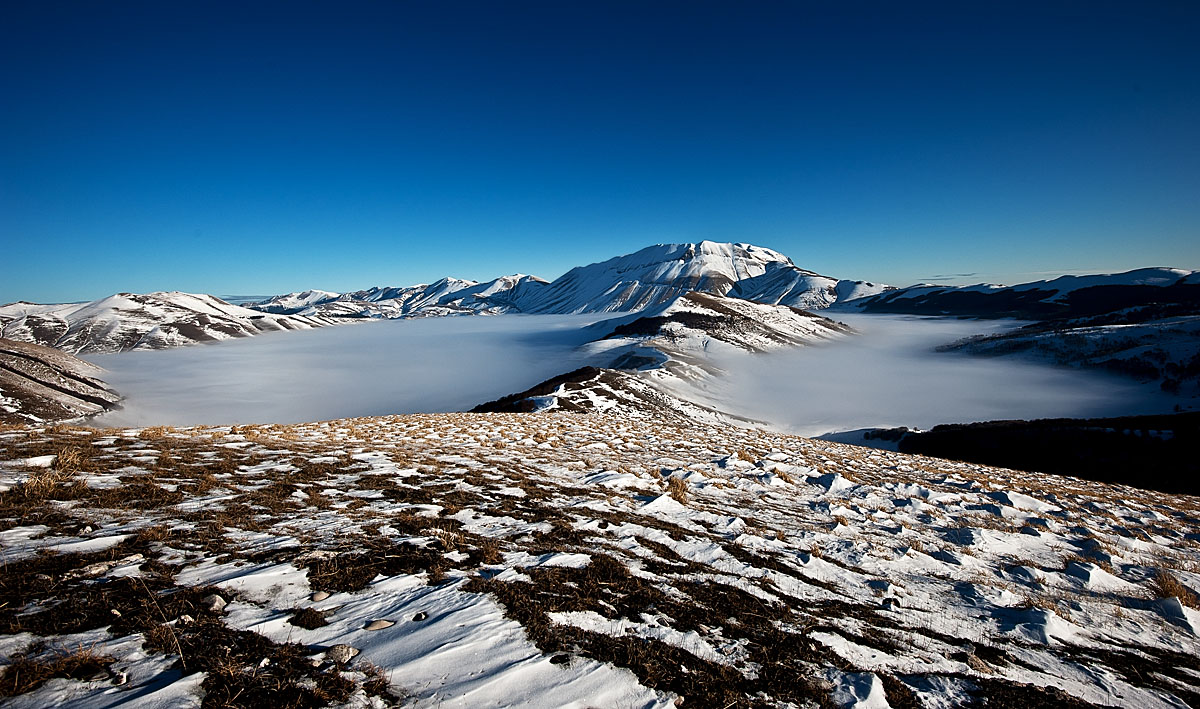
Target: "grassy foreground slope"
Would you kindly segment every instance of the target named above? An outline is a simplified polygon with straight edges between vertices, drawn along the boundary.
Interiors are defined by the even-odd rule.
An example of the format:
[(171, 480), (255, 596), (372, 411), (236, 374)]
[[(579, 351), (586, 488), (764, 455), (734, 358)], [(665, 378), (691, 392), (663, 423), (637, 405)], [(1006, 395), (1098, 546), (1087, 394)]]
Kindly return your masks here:
[(663, 421), (630, 413), (444, 414), (341, 420), (302, 425), (110, 430), (65, 427), (10, 427), (0, 430), (0, 554), (0, 694), (8, 706), (548, 706), (954, 706), (1181, 706), (1200, 703), (1200, 612), (1200, 499), (874, 450), (726, 426)]

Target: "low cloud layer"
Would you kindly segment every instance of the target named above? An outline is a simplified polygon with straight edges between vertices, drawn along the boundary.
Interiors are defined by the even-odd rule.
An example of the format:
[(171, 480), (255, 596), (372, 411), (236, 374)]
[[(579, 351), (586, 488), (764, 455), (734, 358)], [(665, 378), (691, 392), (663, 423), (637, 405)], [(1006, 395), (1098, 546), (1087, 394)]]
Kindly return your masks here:
[[(126, 397), (125, 409), (100, 417), (99, 425), (174, 425), (291, 422), (401, 413), (462, 411), (589, 363), (576, 348), (592, 335), (580, 329), (608, 315), (463, 317), (374, 322), (308, 331), (270, 334), (216, 344), (160, 351), (90, 357), (108, 371), (105, 379)], [(885, 316), (838, 316), (863, 334), (824, 346), (799, 348), (768, 354), (734, 356), (718, 363), (728, 374), (702, 393), (718, 408), (768, 422), (782, 430), (812, 435), (877, 426), (930, 427), (934, 424), (1012, 418), (1113, 415), (1170, 409), (1168, 400), (1145, 387), (1106, 375), (1062, 369), (1009, 358), (983, 358), (931, 352), (933, 347), (968, 335), (1014, 325)]]
[(936, 424), (1004, 419), (1099, 416), (1170, 411), (1171, 401), (1152, 388), (1102, 373), (1073, 370), (1012, 358), (982, 358), (956, 353), (935, 353), (932, 348), (970, 335), (1016, 327), (1011, 321), (986, 322), (892, 316), (834, 315), (862, 334), (830, 345), (735, 357), (721, 363), (727, 374), (718, 393), (730, 411), (772, 423), (788, 431), (809, 435), (879, 426), (931, 427)]
[(96, 356), (88, 358), (108, 370), (104, 379), (126, 397), (124, 410), (110, 413), (96, 422), (102, 425), (176, 425), (271, 422), (288, 423), (345, 417), (402, 413), (456, 411), (523, 389), (583, 364), (575, 349), (585, 337), (578, 328), (609, 316), (521, 316), (436, 318), (365, 323), (307, 331), (267, 334), (251, 338), (177, 349)]

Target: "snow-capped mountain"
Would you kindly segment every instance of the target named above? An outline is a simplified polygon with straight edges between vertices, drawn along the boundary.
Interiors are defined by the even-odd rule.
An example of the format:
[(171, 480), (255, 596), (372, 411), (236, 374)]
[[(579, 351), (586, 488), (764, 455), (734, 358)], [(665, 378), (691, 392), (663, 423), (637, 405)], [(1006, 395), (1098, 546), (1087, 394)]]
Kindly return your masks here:
[(983, 284), (964, 286), (921, 285), (891, 290), (853, 301), (844, 306), (868, 312), (987, 317), (1018, 317), (1035, 319), (1087, 316), (1162, 302), (1200, 303), (1200, 272), (1169, 268), (1144, 268), (1121, 273), (1080, 276), (1068, 276), (1010, 286)]
[(537, 289), (546, 283), (542, 279), (524, 274), (515, 274), (482, 282), (447, 277), (433, 283), (402, 287), (378, 287), (346, 293), (312, 290), (278, 296), (248, 306), (264, 312), (312, 316), (367, 318), (385, 319), (479, 313), (492, 314), (509, 310), (508, 302), (515, 294)]
[(771, 263), (764, 274), (737, 282), (729, 292), (730, 296), (762, 303), (787, 305), (809, 310), (817, 310), (827, 308), (837, 303), (879, 294), (891, 289), (891, 286), (862, 281), (831, 278), (787, 264)]
[(550, 314), (636, 311), (665, 304), (688, 292), (730, 295), (747, 300), (819, 310), (839, 301), (880, 293), (889, 286), (822, 276), (796, 267), (786, 255), (755, 245), (703, 241), (690, 244), (660, 244), (601, 262), (575, 268), (551, 282), (518, 273), (481, 283), (452, 278), (406, 287), (379, 287), (343, 294), (312, 290), (278, 296), (249, 306), (270, 313), (369, 318), (398, 318), (478, 313), (483, 314), (507, 313)]
[(120, 397), (101, 380), (102, 370), (94, 365), (53, 348), (0, 338), (0, 424), (23, 424), (72, 419), (95, 414), (114, 407)]
[(339, 297), (338, 293), (320, 290), (306, 290), (306, 291), (275, 296), (264, 301), (249, 304), (255, 309), (264, 312), (279, 314), (294, 314), (319, 304), (335, 300)]
[(42, 305), (20, 302), (0, 307), (0, 333), (4, 338), (50, 346), (74, 354), (107, 353), (131, 350), (159, 349), (253, 335), (269, 331), (307, 329), (335, 323), (331, 318), (269, 314), (230, 304), (210, 295), (175, 292), (156, 292), (148, 294), (121, 293), (89, 303), (77, 304)]
[(527, 313), (573, 313), (634, 311), (666, 303), (690, 291), (726, 295), (739, 281), (763, 275), (772, 264), (791, 265), (790, 259), (776, 251), (747, 244), (734, 244), (703, 241), (695, 244), (671, 244), (651, 246), (633, 253), (585, 266), (576, 267), (541, 289), (520, 294), (512, 299), (514, 308)]

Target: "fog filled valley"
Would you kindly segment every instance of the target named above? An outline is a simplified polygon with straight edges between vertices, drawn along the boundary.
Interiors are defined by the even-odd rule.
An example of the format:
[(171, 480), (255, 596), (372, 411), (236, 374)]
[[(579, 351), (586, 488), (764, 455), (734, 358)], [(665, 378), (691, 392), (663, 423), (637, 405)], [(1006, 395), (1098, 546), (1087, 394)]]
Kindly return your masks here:
[[(105, 380), (125, 397), (122, 408), (95, 418), (95, 425), (172, 425), (305, 422), (357, 416), (460, 411), (585, 365), (607, 366), (604, 354), (578, 348), (593, 336), (583, 329), (612, 316), (594, 314), (427, 318), (377, 322), (266, 335), (184, 348), (88, 356), (89, 360), (106, 369)], [(728, 349), (707, 355), (718, 372), (700, 388), (688, 380), (673, 383), (678, 392), (715, 408), (762, 422), (771, 429), (811, 436), (863, 428), (903, 426), (925, 428), (938, 424), (1003, 419), (1110, 416), (1170, 411), (1174, 400), (1151, 387), (1103, 373), (1080, 371), (1012, 357), (982, 357), (933, 351), (936, 347), (976, 334), (1015, 330), (1018, 322), (829, 313), (853, 328), (856, 334), (813, 345), (758, 352)]]
[(596, 315), (429, 318), (364, 323), (307, 331), (289, 332), (170, 350), (129, 352), (88, 358), (107, 370), (106, 380), (126, 396), (125, 408), (95, 419), (98, 425), (177, 425), (228, 423), (293, 423), (344, 417), (405, 413), (462, 411), (484, 401), (518, 390), (583, 364), (583, 356), (575, 350), (587, 337), (579, 329), (602, 318)]
[(720, 361), (726, 373), (721, 391), (732, 411), (768, 423), (781, 430), (809, 436), (874, 427), (929, 428), (937, 424), (1007, 419), (1112, 416), (1170, 411), (1176, 400), (1149, 386), (1102, 372), (1077, 370), (1019, 357), (980, 357), (934, 350), (942, 345), (978, 334), (1012, 331), (1021, 324), (1014, 321), (982, 321), (942, 318), (829, 313), (854, 328), (858, 335), (817, 346), (735, 357)]

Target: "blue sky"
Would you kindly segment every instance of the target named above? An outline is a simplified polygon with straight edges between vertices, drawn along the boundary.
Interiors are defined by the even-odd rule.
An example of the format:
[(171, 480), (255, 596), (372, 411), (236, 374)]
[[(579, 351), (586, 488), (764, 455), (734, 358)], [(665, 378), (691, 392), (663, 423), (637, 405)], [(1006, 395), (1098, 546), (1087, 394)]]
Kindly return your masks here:
[(904, 285), (939, 277), (948, 282), (1015, 282), (1071, 272), (1113, 271), (1158, 264), (1200, 269), (1200, 4), (1194, 3), (421, 2), (267, 3), (176, 2), (9, 2), (0, 7), (0, 227), (5, 257), (0, 302), (88, 300), (115, 292), (172, 289), (223, 294), (268, 294), (315, 287), (336, 290), (427, 282), (445, 275), (481, 280), (517, 271), (553, 278), (569, 268), (661, 242), (746, 241), (782, 250), (801, 266), (831, 275)]

